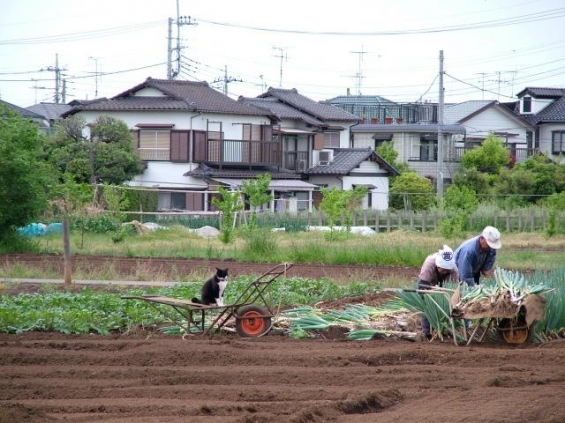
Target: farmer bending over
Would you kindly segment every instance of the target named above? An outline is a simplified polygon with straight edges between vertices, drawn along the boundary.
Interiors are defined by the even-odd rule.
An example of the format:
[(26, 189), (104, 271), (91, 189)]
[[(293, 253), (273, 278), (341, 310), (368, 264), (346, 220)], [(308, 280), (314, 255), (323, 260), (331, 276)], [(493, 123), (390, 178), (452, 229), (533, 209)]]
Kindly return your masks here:
[(470, 288), (479, 283), (481, 276), (487, 277), (491, 277), (493, 273), (493, 269), (497, 254), (497, 250), (501, 248), (500, 233), (497, 229), (491, 226), (487, 226), (481, 234), (463, 242), (455, 251), (455, 261), (459, 272), (460, 282), (466, 282)]
[[(445, 244), (442, 249), (437, 252), (430, 255), (426, 258), (421, 268), (418, 281), (418, 289), (423, 290), (431, 289), (436, 286), (442, 287), (444, 282), (450, 280), (457, 283), (459, 280), (458, 270), (455, 262), (453, 250)], [(432, 337), (430, 323), (424, 314), (421, 322), (423, 334), (429, 341)]]

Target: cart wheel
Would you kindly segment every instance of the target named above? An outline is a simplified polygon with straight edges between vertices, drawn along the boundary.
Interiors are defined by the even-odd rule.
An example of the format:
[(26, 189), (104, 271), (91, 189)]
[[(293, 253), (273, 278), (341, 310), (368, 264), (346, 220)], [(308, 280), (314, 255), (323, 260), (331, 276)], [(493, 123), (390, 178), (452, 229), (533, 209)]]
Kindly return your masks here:
[(522, 344), (528, 342), (533, 338), (534, 330), (533, 325), (528, 327), (523, 319), (511, 319), (505, 318), (499, 320), (497, 328), (502, 341), (507, 344)]
[(243, 337), (258, 337), (268, 332), (271, 328), (271, 317), (266, 315), (270, 313), (264, 308), (257, 305), (251, 304), (239, 308), (237, 312), (236, 326), (236, 330), (239, 335)]

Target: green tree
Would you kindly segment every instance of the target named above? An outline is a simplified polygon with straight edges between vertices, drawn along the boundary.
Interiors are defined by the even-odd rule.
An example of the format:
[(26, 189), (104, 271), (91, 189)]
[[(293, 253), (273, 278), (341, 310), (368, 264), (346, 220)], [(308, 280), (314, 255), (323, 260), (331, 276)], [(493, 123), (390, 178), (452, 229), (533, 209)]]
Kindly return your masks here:
[(212, 198), (212, 202), (222, 214), (220, 225), (220, 240), (226, 244), (227, 244), (233, 241), (235, 237), (235, 217), (237, 212), (243, 210), (243, 204), (241, 200), (241, 191), (236, 191), (232, 192), (225, 188), (220, 186), (218, 190), (222, 198), (220, 199), (216, 197)]
[(47, 207), (48, 194), (47, 190), (53, 181), (49, 175), (54, 171), (47, 164), (41, 161), (40, 154), (44, 140), (37, 126), (4, 106), (0, 105), (0, 244), (9, 248), (15, 245), (12, 241), (16, 238), (17, 228), (24, 226), (38, 219)]
[(260, 206), (273, 200), (274, 196), (268, 192), (268, 188), (271, 181), (271, 176), (268, 172), (264, 174), (259, 175), (254, 179), (242, 181), (242, 191), (247, 197), (252, 213), (250, 221), (250, 226), (255, 227), (257, 222), (257, 211)]
[(117, 185), (130, 180), (142, 171), (141, 160), (134, 153), (132, 137), (128, 128), (124, 122), (112, 117), (102, 115), (89, 125), (90, 131), (89, 138), (84, 135), (88, 132), (85, 120), (79, 116), (73, 116), (63, 121), (58, 125), (55, 135), (45, 145), (45, 159), (59, 170), (61, 179), (63, 174), (68, 173), (73, 175), (77, 183), (103, 183)]
[(394, 141), (384, 142), (374, 150), (380, 156), (388, 163), (398, 170), (401, 174), (409, 170), (407, 163), (403, 162), (397, 162), (397, 160), (399, 153), (394, 147)]
[(450, 213), (449, 217), (440, 220), (439, 225), (439, 230), (444, 237), (448, 237), (454, 234), (461, 234), (468, 229), (469, 216), (478, 208), (478, 200), (475, 192), (466, 186), (461, 186), (451, 185), (444, 191), (443, 203), (444, 209)]
[(397, 177), (392, 181), (390, 189), (390, 207), (395, 209), (416, 210), (428, 210), (435, 202), (435, 197), (434, 188), (430, 180), (413, 172), (406, 172)]
[(484, 173), (487, 173), (493, 175), (498, 175), (501, 169), (509, 164), (511, 159), (508, 150), (504, 145), (502, 141), (491, 132), (486, 138), (481, 145), (465, 152), (462, 157), (461, 162), (463, 168), (468, 169), (472, 168)]

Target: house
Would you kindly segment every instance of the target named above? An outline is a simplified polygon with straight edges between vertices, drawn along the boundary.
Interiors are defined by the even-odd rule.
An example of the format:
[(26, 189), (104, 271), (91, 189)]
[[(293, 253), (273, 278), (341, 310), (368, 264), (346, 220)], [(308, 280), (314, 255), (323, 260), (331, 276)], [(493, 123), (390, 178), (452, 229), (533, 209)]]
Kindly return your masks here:
[(130, 185), (155, 189), (159, 192), (159, 210), (215, 211), (212, 200), (219, 186), (238, 188), (243, 180), (269, 172), (272, 180), (269, 188), (277, 200), (268, 206), (274, 210), (301, 210), (312, 210), (315, 194), (320, 187), (308, 181), (307, 169), (316, 165), (330, 152), (329, 148), (348, 147), (350, 126), (357, 122), (357, 118), (328, 104), (317, 103), (291, 90), (270, 89), (255, 101), (236, 101), (210, 87), (206, 82), (149, 79), (109, 99), (102, 99), (95, 102), (78, 104), (61, 116), (81, 115), (88, 122), (92, 122), (100, 115), (108, 115), (124, 121), (132, 132), (135, 149), (144, 162), (144, 172), (131, 180)]
[(514, 105), (513, 111), (532, 126), (534, 130), (527, 140), (528, 148), (535, 149), (553, 160), (560, 160), (560, 156), (565, 154), (565, 88), (552, 88), (528, 87), (517, 94), (518, 100)]
[[(399, 172), (374, 151), (373, 147), (366, 148), (333, 148), (331, 160), (319, 163), (305, 172), (309, 177), (309, 181), (316, 185), (330, 188), (335, 187), (341, 190), (349, 190), (361, 185), (367, 187), (368, 193), (363, 202), (363, 209), (388, 210), (389, 180), (391, 176), (398, 176)], [(315, 207), (321, 202), (322, 197), (319, 195), (314, 198)]]
[(18, 113), (23, 119), (28, 119), (37, 124), (40, 130), (44, 131), (48, 129), (50, 125), (48, 120), (42, 115), (24, 108), (18, 106), (0, 99), (0, 105), (5, 106), (14, 112)]
[(464, 150), (480, 145), (491, 132), (503, 141), (514, 161), (521, 162), (532, 155), (531, 136), (535, 128), (524, 119), (497, 101), (491, 100), (474, 100), (464, 102), (446, 107), (444, 113), (444, 123), (461, 125), (465, 127), (465, 139), (456, 143), (455, 147), (460, 157)]
[[(420, 175), (434, 180), (437, 176), (438, 146), (439, 128), (438, 124), (414, 124), (398, 123), (380, 124), (359, 124), (351, 128), (351, 148), (369, 148), (374, 149), (386, 142), (393, 142), (394, 147), (398, 152), (397, 162), (407, 162), (409, 168)], [(465, 133), (465, 127), (461, 125), (443, 125), (441, 136), (443, 140), (444, 154), (444, 178), (450, 179), (456, 171), (460, 158), (457, 154), (455, 146), (457, 140), (464, 139)]]
[[(363, 203), (365, 208), (388, 209), (388, 201), (389, 177), (398, 175), (398, 171), (375, 153), (373, 149), (361, 148), (355, 149), (350, 147), (351, 129), (360, 119), (355, 116), (326, 102), (316, 102), (298, 93), (296, 89), (281, 89), (269, 88), (268, 91), (254, 98), (240, 97), (238, 101), (272, 112), (280, 121), (273, 129), (274, 137), (282, 142), (283, 154), (283, 167), (301, 173), (312, 185), (330, 187), (335, 186), (346, 191), (357, 185), (366, 185), (369, 189), (368, 194)], [(317, 189), (313, 194), (313, 206), (318, 207), (321, 200), (321, 192)], [(298, 209), (306, 200), (298, 193)]]

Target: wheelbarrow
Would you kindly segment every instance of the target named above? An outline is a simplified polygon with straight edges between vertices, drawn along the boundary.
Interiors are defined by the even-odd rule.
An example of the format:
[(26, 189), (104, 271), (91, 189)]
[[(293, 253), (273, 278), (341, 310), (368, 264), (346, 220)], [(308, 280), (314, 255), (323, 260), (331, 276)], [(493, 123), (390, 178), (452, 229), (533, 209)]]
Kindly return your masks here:
[[(458, 335), (462, 337), (466, 345), (470, 345), (475, 340), (482, 343), (491, 327), (495, 329), (499, 339), (505, 344), (522, 344), (533, 340), (535, 322), (543, 319), (546, 298), (541, 295), (535, 294), (529, 295), (518, 302), (514, 302), (506, 296), (494, 297), (485, 297), (480, 300), (462, 303), (460, 293), (460, 286), (456, 290), (438, 287), (434, 287), (428, 290), (416, 289), (384, 289), (388, 291), (393, 291), (413, 292), (428, 296), (449, 321), (455, 345), (459, 345)], [(449, 305), (449, 310), (445, 312), (435, 298), (439, 295), (446, 298)], [(475, 322), (469, 334), (467, 325), (470, 320)], [(456, 331), (456, 326), (461, 326), (462, 334)], [(462, 324), (456, 325), (458, 319)]]
[[(235, 318), (236, 333), (242, 337), (258, 337), (266, 334), (272, 329), (272, 318), (274, 314), (265, 297), (265, 293), (270, 284), (280, 276), (285, 274), (294, 265), (285, 263), (276, 266), (257, 278), (247, 286), (232, 304), (220, 306), (214, 305), (204, 305), (187, 300), (162, 296), (149, 295), (135, 296), (124, 296), (120, 298), (128, 300), (132, 299), (145, 301), (186, 331), (186, 333), (200, 333), (204, 335), (210, 335), (224, 327), (230, 319)], [(211, 323), (206, 326), (206, 316), (207, 312), (213, 315)], [(160, 307), (163, 305), (169, 306), (170, 309)]]

